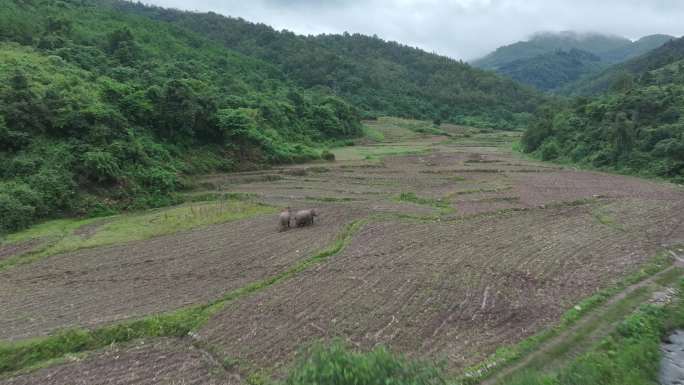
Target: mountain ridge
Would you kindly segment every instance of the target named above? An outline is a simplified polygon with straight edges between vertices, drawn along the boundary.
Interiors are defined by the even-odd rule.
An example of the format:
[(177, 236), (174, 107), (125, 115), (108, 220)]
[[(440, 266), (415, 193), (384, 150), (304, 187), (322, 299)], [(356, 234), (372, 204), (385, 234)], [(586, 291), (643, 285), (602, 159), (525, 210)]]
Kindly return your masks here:
[[(661, 34), (648, 35), (634, 41), (619, 36), (596, 33), (581, 33), (570, 31), (560, 32), (541, 32), (533, 34), (527, 41), (522, 41), (501, 47), (486, 56), (471, 62), (473, 66), (494, 71), (544, 91), (556, 91), (579, 79), (599, 72), (604, 69), (642, 55), (672, 40), (673, 36)], [(579, 54), (567, 55), (575, 49), (598, 57), (598, 61)]]

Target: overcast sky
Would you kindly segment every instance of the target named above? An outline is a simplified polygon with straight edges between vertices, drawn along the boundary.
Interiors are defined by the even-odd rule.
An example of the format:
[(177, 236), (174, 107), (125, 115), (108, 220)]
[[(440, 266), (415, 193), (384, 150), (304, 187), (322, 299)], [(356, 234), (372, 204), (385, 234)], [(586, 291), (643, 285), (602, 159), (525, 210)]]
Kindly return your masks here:
[(525, 39), (534, 32), (570, 30), (616, 34), (634, 39), (648, 34), (663, 33), (680, 36), (684, 33), (684, 0), (327, 0), (142, 0), (147, 3), (186, 10), (209, 11), (267, 24), (279, 30), (284, 29), (303, 34), (357, 32), (370, 35), (375, 34), (387, 40), (392, 40), (467, 61), (479, 57), (502, 45)]

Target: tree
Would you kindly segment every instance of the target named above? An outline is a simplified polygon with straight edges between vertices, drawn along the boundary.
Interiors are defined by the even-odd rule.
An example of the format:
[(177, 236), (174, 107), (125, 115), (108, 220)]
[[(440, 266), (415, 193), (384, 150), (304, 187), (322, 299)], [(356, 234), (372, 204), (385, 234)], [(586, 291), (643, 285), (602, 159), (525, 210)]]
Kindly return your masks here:
[(113, 58), (123, 65), (130, 66), (136, 62), (139, 53), (139, 49), (136, 43), (132, 32), (127, 26), (114, 31), (108, 35), (106, 50)]

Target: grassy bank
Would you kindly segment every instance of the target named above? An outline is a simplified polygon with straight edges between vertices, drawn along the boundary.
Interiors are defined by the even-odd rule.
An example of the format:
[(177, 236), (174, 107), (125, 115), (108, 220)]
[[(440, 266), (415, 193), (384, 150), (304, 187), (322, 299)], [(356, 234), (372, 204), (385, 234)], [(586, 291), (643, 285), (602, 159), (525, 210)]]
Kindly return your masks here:
[(38, 239), (44, 241), (28, 253), (14, 256), (0, 262), (0, 271), (16, 265), (32, 262), (59, 253), (74, 251), (79, 249), (109, 245), (147, 239), (203, 226), (239, 220), (263, 214), (274, 213), (276, 208), (252, 201), (239, 199), (222, 199), (214, 201), (196, 202), (165, 209), (150, 210), (137, 213), (118, 215), (92, 219), (69, 219), (49, 221), (21, 232), (9, 235), (1, 245), (6, 246)]
[(651, 304), (643, 305), (639, 310), (622, 321), (611, 335), (600, 342), (596, 348), (571, 361), (567, 366), (552, 374), (545, 373), (538, 370), (530, 370), (519, 374), (505, 383), (511, 385), (543, 384), (548, 385), (599, 384), (612, 385), (650, 385), (656, 383), (660, 361), (660, 344), (662, 337), (672, 329), (684, 327), (684, 279), (680, 279), (678, 286), (678, 298), (670, 306), (662, 307)]

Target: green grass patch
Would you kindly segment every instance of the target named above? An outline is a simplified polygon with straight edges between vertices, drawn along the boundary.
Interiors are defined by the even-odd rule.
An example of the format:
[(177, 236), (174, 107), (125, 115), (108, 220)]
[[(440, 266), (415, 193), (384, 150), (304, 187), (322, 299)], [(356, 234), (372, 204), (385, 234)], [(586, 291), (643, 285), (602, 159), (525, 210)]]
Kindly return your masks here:
[(446, 200), (431, 198), (422, 197), (418, 196), (413, 192), (403, 192), (398, 196), (397, 200), (401, 202), (406, 202), (418, 204), (431, 206), (440, 209), (452, 209), (450, 203)]
[(313, 201), (322, 202), (345, 202), (358, 201), (359, 199), (347, 197), (322, 197), (306, 196), (305, 199)]
[(358, 220), (346, 225), (333, 243), (316, 254), (300, 262), (291, 268), (273, 276), (250, 284), (230, 292), (213, 302), (203, 305), (194, 306), (162, 314), (147, 317), (137, 320), (127, 321), (91, 330), (76, 328), (63, 331), (51, 336), (12, 343), (0, 342), (0, 374), (14, 372), (31, 367), (38, 366), (46, 362), (59, 359), (67, 355), (100, 349), (112, 344), (127, 342), (135, 339), (153, 337), (182, 337), (202, 326), (208, 319), (233, 301), (288, 279), (314, 265), (341, 251), (351, 240), (354, 235), (368, 220)]
[(592, 216), (601, 224), (623, 232), (626, 231), (624, 226), (617, 222), (610, 214), (600, 208), (592, 211)]
[[(124, 243), (156, 237), (197, 227), (243, 219), (257, 215), (277, 212), (276, 208), (244, 200), (214, 200), (216, 201), (191, 203), (171, 208), (151, 210), (133, 214), (126, 214), (94, 219), (76, 220), (61, 220), (48, 222), (10, 236), (7, 242), (12, 242), (45, 237), (54, 240), (34, 252), (25, 255), (9, 258), (0, 262), (0, 271), (15, 265), (35, 261), (54, 254), (73, 251), (84, 248)], [(92, 223), (95, 221), (102, 221), (106, 222), (88, 239), (73, 233), (78, 228)]]
[(446, 384), (448, 380), (444, 377), (442, 368), (428, 363), (408, 359), (402, 355), (394, 354), (382, 346), (367, 352), (356, 352), (340, 341), (336, 340), (329, 344), (317, 343), (307, 349), (282, 384), (287, 385), (321, 384), (338, 385), (427, 385)]
[(378, 145), (358, 146), (337, 148), (332, 150), (335, 156), (336, 160), (342, 161), (357, 160), (379, 160), (385, 157), (392, 156), (402, 156), (422, 154), (431, 151), (431, 147), (428, 143), (422, 142), (411, 143)]
[(381, 142), (385, 141), (385, 135), (380, 131), (373, 126), (367, 124), (363, 124), (362, 129), (363, 135), (367, 138), (373, 141), (377, 142)]

